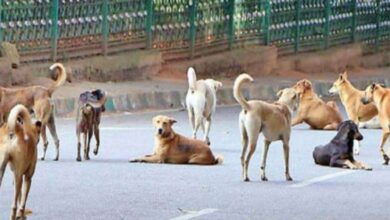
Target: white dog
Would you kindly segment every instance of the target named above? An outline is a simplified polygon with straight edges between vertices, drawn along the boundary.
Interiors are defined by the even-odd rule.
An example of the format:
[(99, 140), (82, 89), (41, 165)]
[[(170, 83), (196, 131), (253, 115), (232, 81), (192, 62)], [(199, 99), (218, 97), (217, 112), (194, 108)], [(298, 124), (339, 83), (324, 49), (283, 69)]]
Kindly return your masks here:
[(215, 112), (217, 100), (216, 93), (219, 88), (222, 87), (222, 83), (218, 81), (211, 79), (201, 80), (197, 80), (196, 75), (194, 68), (190, 67), (187, 73), (188, 77), (189, 87), (186, 98), (186, 103), (190, 122), (192, 126), (193, 130), (193, 138), (196, 139), (196, 134), (200, 126), (204, 132), (204, 139), (207, 144), (210, 145), (209, 134), (211, 123), (211, 118), (214, 112)]

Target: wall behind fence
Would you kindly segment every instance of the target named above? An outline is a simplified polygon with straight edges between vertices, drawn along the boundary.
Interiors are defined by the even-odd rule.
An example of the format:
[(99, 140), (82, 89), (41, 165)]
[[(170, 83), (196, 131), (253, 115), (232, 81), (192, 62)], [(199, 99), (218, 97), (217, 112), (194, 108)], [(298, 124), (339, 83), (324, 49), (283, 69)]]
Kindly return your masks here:
[(390, 45), (390, 0), (219, 0), (29, 0), (0, 0), (0, 41), (8, 41), (16, 44), (25, 62), (52, 60), (63, 60), (87, 56), (112, 54), (132, 50), (154, 48), (166, 52), (166, 59), (176, 59), (189, 58), (222, 51), (245, 45), (277, 45), (282, 53), (291, 53), (321, 50), (334, 46), (356, 42), (364, 42), (368, 51), (372, 52), (389, 49)]

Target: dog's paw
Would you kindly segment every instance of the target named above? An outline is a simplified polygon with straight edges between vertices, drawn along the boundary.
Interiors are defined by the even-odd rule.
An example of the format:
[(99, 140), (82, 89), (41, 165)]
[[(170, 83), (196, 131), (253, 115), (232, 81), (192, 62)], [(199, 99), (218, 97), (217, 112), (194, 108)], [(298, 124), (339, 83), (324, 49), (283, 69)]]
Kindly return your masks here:
[(98, 150), (96, 148), (93, 152), (95, 156), (98, 155)]
[(286, 175), (286, 181), (293, 181), (292, 177), (288, 175), (287, 177)]
[(127, 162), (132, 163), (134, 163), (141, 162), (137, 159), (132, 159), (134, 160), (130, 160)]
[(371, 167), (365, 167), (364, 170), (368, 171), (372, 171), (374, 169)]
[(43, 161), (45, 160), (45, 157), (41, 157), (40, 160)]
[(264, 174), (262, 177), (261, 175), (261, 180), (264, 181), (268, 181), (268, 179)]
[(81, 158), (79, 157), (77, 157), (76, 160), (77, 162), (81, 162)]
[(250, 182), (250, 181), (249, 177), (247, 177), (242, 180), (245, 182)]
[(54, 161), (58, 161), (60, 159), (57, 157), (52, 160)]

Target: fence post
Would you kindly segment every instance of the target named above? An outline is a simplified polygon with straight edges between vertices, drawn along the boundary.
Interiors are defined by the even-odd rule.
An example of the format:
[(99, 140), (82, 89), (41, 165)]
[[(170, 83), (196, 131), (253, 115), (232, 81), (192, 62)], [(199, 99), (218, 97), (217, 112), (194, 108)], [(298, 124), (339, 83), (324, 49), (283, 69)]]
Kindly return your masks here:
[(381, 4), (380, 0), (376, 0), (376, 25), (375, 42), (375, 52), (377, 52), (379, 51), (380, 41), (380, 15), (381, 17), (380, 11), (380, 7), (381, 9), (380, 4)]
[(146, 0), (146, 12), (147, 10), (146, 31), (147, 39), (146, 46), (148, 49), (152, 48), (152, 31), (153, 13), (153, 0)]
[[(270, 30), (269, 28), (271, 20), (270, 18), (271, 10), (270, 0), (265, 0), (264, 2), (265, 10), (264, 23), (264, 27), (263, 31), (265, 35), (264, 38), (264, 43), (265, 45), (269, 45), (270, 43)], [(262, 1), (264, 0), (259, 0)]]
[(326, 50), (329, 46), (330, 27), (330, 19), (331, 7), (330, 0), (325, 0), (325, 28), (324, 47)]
[(108, 22), (109, 7), (108, 2), (110, 0), (103, 0), (102, 11), (102, 50), (104, 56), (107, 56), (108, 42), (109, 29)]
[(195, 47), (196, 33), (196, 28), (195, 24), (196, 16), (196, 0), (191, 0), (189, 1), (190, 17), (190, 58), (193, 58), (194, 54)]
[(301, 0), (297, 0), (296, 3), (296, 29), (295, 38), (294, 47), (294, 51), (296, 54), (299, 50), (300, 38), (300, 24), (301, 4), (302, 4)]
[(357, 0), (352, 0), (352, 8), (353, 6), (352, 13), (352, 28), (351, 32), (352, 36), (351, 39), (352, 37), (352, 43), (355, 43), (356, 41), (356, 28), (357, 20), (356, 22), (357, 16)]
[(234, 24), (235, 6), (235, 0), (229, 0), (229, 18), (228, 35), (228, 46), (229, 50), (233, 48), (232, 47), (234, 42), (235, 35), (234, 30)]
[[(3, 9), (3, 0), (0, 0), (0, 23), (4, 22), (3, 21), (3, 12), (4, 14)], [(3, 42), (4, 38), (4, 32), (3, 28), (0, 27), (0, 42)]]
[(57, 54), (58, 32), (58, 16), (59, 4), (59, 0), (53, 0), (52, 2), (51, 19), (52, 23), (51, 32), (51, 42), (52, 54), (52, 58), (53, 62), (56, 62), (57, 58)]

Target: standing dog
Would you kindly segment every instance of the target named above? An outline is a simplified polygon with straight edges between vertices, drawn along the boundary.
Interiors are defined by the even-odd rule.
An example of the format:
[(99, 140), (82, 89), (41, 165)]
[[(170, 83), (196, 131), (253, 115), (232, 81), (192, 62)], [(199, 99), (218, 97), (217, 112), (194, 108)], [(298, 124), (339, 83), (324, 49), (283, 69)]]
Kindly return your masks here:
[(190, 67), (187, 73), (188, 77), (189, 87), (186, 98), (186, 103), (188, 112), (189, 120), (192, 126), (193, 132), (193, 138), (196, 139), (196, 134), (200, 126), (203, 130), (205, 135), (204, 139), (207, 144), (210, 145), (209, 134), (211, 123), (211, 118), (215, 111), (217, 99), (216, 94), (217, 90), (222, 87), (222, 83), (218, 81), (211, 79), (201, 80), (197, 80), (196, 74), (194, 68)]
[(358, 169), (373, 170), (363, 163), (358, 161), (354, 159), (353, 154), (353, 144), (355, 139), (359, 141), (363, 139), (363, 137), (359, 131), (357, 125), (353, 121), (349, 120), (342, 122), (339, 126), (337, 135), (333, 138), (331, 142), (324, 146), (319, 146), (314, 149), (313, 153), (313, 157), (316, 164), (325, 166), (346, 168), (353, 169)]
[(104, 105), (106, 101), (107, 94), (100, 90), (95, 90), (93, 91), (88, 91), (81, 94), (79, 100), (79, 105), (77, 113), (76, 124), (77, 122), (76, 132), (78, 144), (77, 147), (77, 156), (76, 160), (81, 162), (81, 152), (80, 154), (81, 146), (81, 133), (83, 133), (84, 139), (84, 160), (89, 160), (90, 143), (93, 134), (95, 135), (96, 143), (96, 147), (94, 150), (94, 154), (97, 155), (98, 153), (100, 142), (100, 136), (99, 127), (101, 118), (101, 114), (105, 111)]
[(55, 125), (53, 105), (51, 102), (52, 95), (57, 88), (65, 83), (67, 76), (65, 69), (63, 65), (59, 63), (54, 63), (50, 68), (50, 70), (60, 70), (56, 81), (51, 87), (47, 88), (40, 86), (32, 86), (20, 88), (6, 88), (0, 87), (0, 120), (3, 122), (7, 115), (14, 106), (18, 104), (23, 104), (28, 109), (33, 111), (37, 119), (42, 122), (42, 129), (41, 134), (44, 146), (43, 151), (43, 156), (40, 158), (44, 161), (45, 157), (48, 144), (46, 133), (46, 127), (47, 125), (52, 136), (56, 146), (56, 156), (54, 160), (59, 160), (59, 141)]
[[(376, 107), (374, 103), (372, 103), (365, 105), (361, 103), (361, 100), (364, 96), (364, 92), (357, 89), (352, 85), (348, 79), (347, 72), (343, 72), (345, 73), (340, 74), (338, 79), (334, 82), (332, 87), (329, 91), (330, 95), (339, 94), (341, 100), (346, 110), (349, 119), (356, 123), (360, 128), (366, 127), (369, 128), (380, 128), (380, 124), (378, 118), (378, 112)], [(354, 153), (359, 155), (360, 149), (360, 142), (355, 141), (354, 148)]]
[(23, 217), (30, 188), (33, 175), (34, 175), (37, 159), (37, 146), (41, 129), (41, 122), (32, 123), (28, 109), (22, 105), (16, 105), (10, 112), (7, 122), (0, 129), (0, 186), (8, 162), (14, 175), (14, 182), (15, 190), (10, 219), (16, 219), (17, 204), (19, 201), (19, 209), (18, 216)]
[[(239, 122), (241, 133), (242, 147), (241, 162), (243, 173), (243, 181), (249, 181), (248, 172), (249, 163), (252, 156), (256, 149), (259, 133), (263, 133), (264, 137), (264, 146), (261, 169), (261, 178), (264, 182), (268, 180), (265, 174), (266, 162), (269, 147), (271, 142), (279, 140), (283, 142), (285, 165), (285, 172), (286, 180), (291, 181), (292, 179), (289, 172), (289, 144), (291, 129), (291, 113), (288, 107), (284, 104), (277, 102), (272, 104), (259, 100), (246, 101), (241, 92), (242, 84), (246, 82), (252, 82), (253, 78), (247, 74), (242, 74), (235, 79), (234, 88), (234, 97), (241, 106), (242, 110), (239, 117)], [(249, 145), (250, 150), (245, 159), (245, 154)]]
[(387, 154), (384, 149), (384, 145), (389, 141), (390, 129), (390, 89), (383, 88), (380, 84), (376, 84), (374, 83), (366, 88), (364, 97), (361, 100), (363, 104), (368, 104), (372, 102), (375, 104), (378, 110), (380, 122), (383, 131), (382, 138), (380, 146), (380, 151), (382, 156), (384, 160), (383, 164), (388, 165), (390, 159), (388, 155), (388, 151)]
[(364, 92), (357, 89), (352, 85), (348, 79), (347, 72), (343, 72), (345, 73), (340, 74), (337, 80), (333, 84), (332, 88), (328, 92), (333, 95), (339, 94), (341, 102), (342, 102), (346, 110), (349, 119), (356, 123), (361, 129), (364, 126), (366, 126), (369, 128), (380, 128), (379, 120), (375, 120), (377, 115), (378, 115), (378, 111), (374, 103), (372, 103), (365, 105), (361, 103), (361, 100), (364, 96)]
[(155, 140), (155, 145), (153, 154), (129, 161), (130, 162), (160, 163), (187, 164), (211, 165), (220, 164), (223, 162), (223, 158), (220, 156), (214, 157), (213, 153), (207, 144), (202, 141), (187, 138), (174, 132), (172, 128), (173, 124), (177, 122), (175, 119), (160, 115), (153, 118), (153, 124), (156, 129)]
[(305, 122), (313, 129), (336, 130), (338, 126), (342, 121), (342, 116), (334, 102), (330, 102), (326, 103), (317, 96), (313, 90), (311, 82), (305, 79), (297, 82), (293, 87), (298, 94), (300, 99), (299, 104), (297, 115), (292, 121), (292, 126)]

